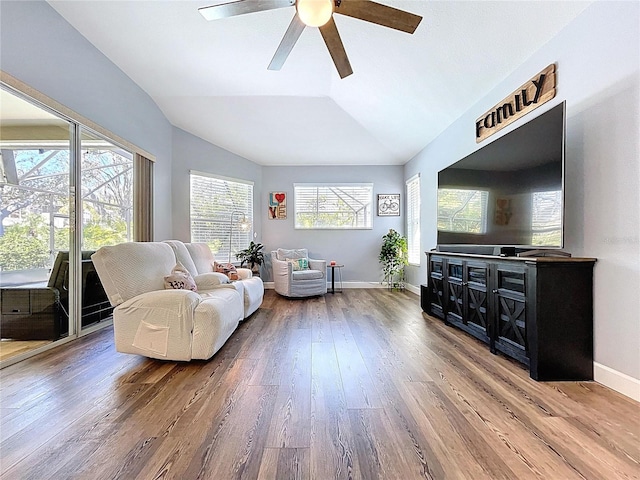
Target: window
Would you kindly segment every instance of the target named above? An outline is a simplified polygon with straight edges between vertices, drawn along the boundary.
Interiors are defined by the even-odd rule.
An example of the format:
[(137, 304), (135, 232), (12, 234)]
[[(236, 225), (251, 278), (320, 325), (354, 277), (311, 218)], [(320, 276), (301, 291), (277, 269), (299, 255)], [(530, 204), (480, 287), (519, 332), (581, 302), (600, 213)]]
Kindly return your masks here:
[(134, 166), (132, 154), (97, 134), (82, 127), (81, 132), (81, 158), (83, 230), (82, 250), (96, 250), (102, 246), (133, 241), (133, 224)]
[[(71, 226), (70, 220), (69, 193), (70, 150), (60, 141), (56, 143), (49, 141), (34, 142), (34, 147), (13, 147), (5, 143), (0, 155), (0, 161), (9, 175), (4, 177), (13, 184), (0, 179), (0, 197), (5, 208), (0, 213), (0, 249), (8, 256), (1, 261), (3, 270), (24, 270), (36, 268), (51, 268), (58, 251), (69, 251)], [(106, 140), (99, 140), (89, 146), (83, 137), (81, 156), (82, 227), (82, 250), (97, 250), (100, 246), (132, 241), (132, 226), (133, 170), (132, 155)], [(23, 245), (9, 242), (11, 235), (4, 237), (4, 233), (17, 234), (25, 228), (29, 233), (30, 245), (40, 253), (26, 252)]]
[(406, 182), (407, 213), (406, 217), (407, 225), (408, 257), (409, 264), (420, 265), (420, 176), (417, 174)]
[(295, 229), (372, 229), (373, 184), (294, 184)]
[[(10, 128), (4, 128), (0, 148), (0, 199), (3, 207), (0, 212), (0, 269), (4, 271), (28, 271), (27, 278), (34, 281), (45, 281), (59, 251), (70, 251), (72, 232), (80, 230), (82, 234), (81, 250), (97, 250), (100, 246), (132, 241), (133, 209), (133, 154), (104, 137), (80, 125), (81, 149), (71, 149), (74, 136), (74, 123), (5, 90), (0, 90), (0, 98), (14, 109), (2, 113), (7, 116), (16, 112), (33, 117), (14, 122)], [(82, 229), (73, 224), (72, 205), (76, 200), (70, 193), (70, 180), (78, 166), (81, 172), (79, 188), (72, 190), (81, 192), (81, 217)], [(3, 278), (3, 282), (12, 282), (12, 278)]]
[(486, 225), (488, 197), (488, 192), (480, 190), (446, 189), (438, 189), (438, 231), (456, 232), (472, 234), (482, 234), (486, 233)]
[[(45, 282), (58, 250), (69, 250), (70, 238), (69, 213), (72, 200), (69, 195), (70, 163), (70, 140), (44, 143), (44, 141), (32, 147), (23, 147), (7, 144), (3, 138), (0, 161), (3, 167), (4, 176), (0, 180), (0, 201), (2, 205), (0, 212), (0, 269), (3, 273), (2, 284), (21, 283), (18, 277), (12, 279), (13, 272), (28, 272), (29, 282)], [(69, 127), (63, 123), (64, 129), (59, 129), (60, 133), (69, 136)]]
[(191, 205), (190, 217), (191, 221), (191, 241), (207, 243), (216, 257), (222, 259), (235, 260), (235, 254), (240, 250), (247, 248), (251, 240), (253, 217), (253, 183), (241, 180), (213, 176), (203, 173), (191, 172), (191, 193), (190, 197)]

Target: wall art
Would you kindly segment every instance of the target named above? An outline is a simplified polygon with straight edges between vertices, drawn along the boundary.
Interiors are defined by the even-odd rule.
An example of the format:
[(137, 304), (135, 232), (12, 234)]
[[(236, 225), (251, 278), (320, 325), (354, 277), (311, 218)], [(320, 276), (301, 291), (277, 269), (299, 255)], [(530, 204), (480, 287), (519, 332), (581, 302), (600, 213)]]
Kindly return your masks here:
[(268, 213), (269, 219), (286, 219), (286, 192), (270, 192), (269, 195), (268, 209)]
[(400, 194), (377, 194), (377, 206), (378, 216), (400, 216)]

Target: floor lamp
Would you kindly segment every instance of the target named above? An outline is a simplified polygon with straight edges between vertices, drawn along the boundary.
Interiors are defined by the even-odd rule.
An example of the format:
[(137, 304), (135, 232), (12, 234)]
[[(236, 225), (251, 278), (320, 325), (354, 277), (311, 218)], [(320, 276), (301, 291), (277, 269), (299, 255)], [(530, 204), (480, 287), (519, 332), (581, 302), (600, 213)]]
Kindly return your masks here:
[(240, 219), (237, 224), (241, 232), (247, 233), (251, 228), (251, 222), (246, 218), (246, 214), (241, 211), (232, 211), (230, 218), (230, 231), (229, 254), (229, 263), (233, 262), (231, 261), (232, 248), (232, 243), (234, 224), (234, 218)]

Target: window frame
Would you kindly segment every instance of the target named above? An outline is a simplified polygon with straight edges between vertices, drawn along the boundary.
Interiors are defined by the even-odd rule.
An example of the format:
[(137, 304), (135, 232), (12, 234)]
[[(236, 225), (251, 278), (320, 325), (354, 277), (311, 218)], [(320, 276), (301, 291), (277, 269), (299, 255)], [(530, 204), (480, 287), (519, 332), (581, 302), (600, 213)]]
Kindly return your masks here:
[[(293, 183), (294, 199), (294, 230), (373, 230), (374, 187), (373, 183), (362, 182), (352, 183), (327, 182), (325, 183)], [(331, 188), (344, 188), (347, 187), (359, 187), (368, 189), (368, 204), (362, 204), (364, 209), (367, 209), (364, 214), (366, 217), (362, 226), (341, 226), (335, 225), (323, 226), (315, 224), (311, 227), (307, 227), (301, 226), (298, 220), (299, 213), (309, 213), (313, 214), (315, 212), (299, 212), (299, 197), (301, 193), (297, 189), (308, 189)], [(319, 215), (319, 210), (316, 205), (315, 216)]]

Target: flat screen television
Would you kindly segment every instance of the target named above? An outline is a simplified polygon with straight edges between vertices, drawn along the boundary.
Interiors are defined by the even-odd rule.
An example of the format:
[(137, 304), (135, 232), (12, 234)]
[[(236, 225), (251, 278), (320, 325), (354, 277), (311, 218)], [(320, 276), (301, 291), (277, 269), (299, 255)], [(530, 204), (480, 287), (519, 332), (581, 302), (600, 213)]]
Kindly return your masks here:
[[(437, 224), (437, 242), (440, 250), (473, 252), (472, 246), (503, 247), (505, 251), (518, 251), (544, 249), (559, 249), (563, 247), (565, 123), (565, 104), (564, 102), (499, 138), (438, 173)], [(477, 253), (486, 253), (487, 248), (479, 248)], [(458, 246), (465, 249), (446, 248)]]

